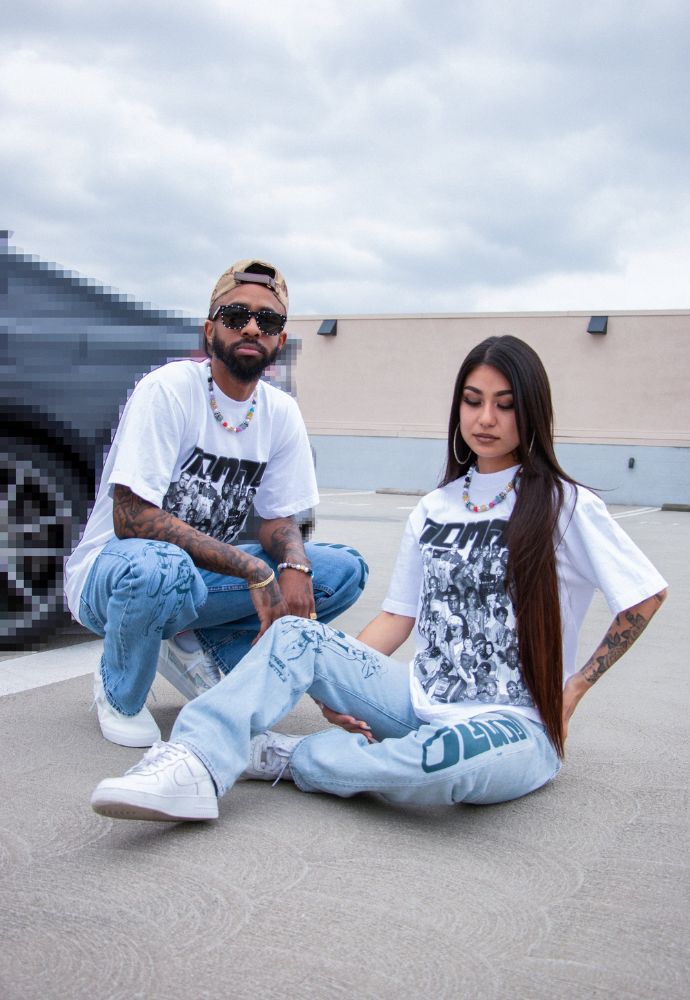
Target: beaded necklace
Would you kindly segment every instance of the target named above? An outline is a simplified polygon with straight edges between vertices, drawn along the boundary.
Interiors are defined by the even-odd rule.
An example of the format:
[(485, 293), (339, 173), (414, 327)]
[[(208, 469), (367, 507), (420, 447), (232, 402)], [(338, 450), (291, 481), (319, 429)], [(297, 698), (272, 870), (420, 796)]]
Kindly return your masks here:
[(209, 364), (208, 384), (210, 396), (210, 404), (214, 418), (221, 426), (229, 432), (236, 433), (240, 433), (246, 429), (253, 417), (257, 401), (257, 394), (253, 396), (250, 406), (242, 422), (236, 426), (229, 424), (218, 407), (213, 391), (213, 378), (211, 370), (211, 365)]
[(465, 505), (468, 510), (475, 513), (482, 513), (492, 509), (506, 499), (507, 495), (514, 489), (516, 482), (520, 474), (520, 470), (517, 471), (515, 475), (502, 490), (498, 493), (494, 499), (487, 504), (473, 505), (470, 500), (469, 494), (469, 490), (472, 478), (475, 471), (475, 466), (470, 466), (464, 481), (462, 497)]

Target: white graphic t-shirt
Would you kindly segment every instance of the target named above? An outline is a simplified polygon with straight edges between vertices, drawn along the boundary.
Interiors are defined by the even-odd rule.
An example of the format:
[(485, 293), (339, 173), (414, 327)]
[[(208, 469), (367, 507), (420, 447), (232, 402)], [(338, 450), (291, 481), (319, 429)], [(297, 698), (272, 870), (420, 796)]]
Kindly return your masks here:
[[(185, 360), (170, 363), (143, 377), (135, 388), (125, 408), (108, 456), (94, 507), (80, 542), (66, 563), (65, 589), (71, 613), (78, 618), (80, 595), (96, 556), (113, 536), (112, 497), (114, 485), (124, 485), (141, 498), (169, 512), (199, 530), (224, 542), (234, 541), (253, 503), (261, 518), (286, 517), (319, 503), (313, 461), (304, 423), (294, 398), (261, 380), (256, 387), (257, 402), (252, 421), (244, 431), (235, 434), (222, 427), (214, 417), (209, 400), (208, 363)], [(243, 422), (251, 401), (235, 401), (224, 395), (214, 383), (214, 396), (225, 419), (234, 427)]]
[[(504, 586), (507, 562), (506, 527), (516, 499), (514, 492), (491, 510), (481, 513), (469, 512), (462, 499), (463, 479), (424, 496), (408, 519), (383, 611), (416, 618), (415, 633), (416, 654), (410, 665), (411, 700), (417, 716), (425, 721), (451, 724), (495, 708), (507, 708), (540, 722), (540, 717), (522, 677), (514, 608)], [(565, 485), (566, 501), (559, 521), (556, 552), (564, 650), (564, 681), (576, 671), (577, 637), (596, 588), (603, 592), (613, 616), (664, 589), (666, 582), (610, 515), (602, 501), (590, 491)], [(491, 475), (473, 474), (471, 486), (472, 503), (477, 506), (489, 503), (517, 473), (519, 466)]]

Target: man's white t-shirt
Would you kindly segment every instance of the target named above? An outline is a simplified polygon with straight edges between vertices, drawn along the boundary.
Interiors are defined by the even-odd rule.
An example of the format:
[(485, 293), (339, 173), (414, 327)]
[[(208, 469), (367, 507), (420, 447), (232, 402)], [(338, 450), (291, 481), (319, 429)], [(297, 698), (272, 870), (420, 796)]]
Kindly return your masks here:
[[(458, 480), (423, 497), (408, 519), (383, 610), (417, 619), (414, 631), (416, 654), (410, 665), (410, 695), (416, 715), (425, 722), (454, 724), (482, 712), (506, 708), (539, 722), (541, 718), (523, 681), (517, 644), (514, 608), (504, 586), (507, 557), (505, 530), (516, 499), (514, 492), (494, 508), (481, 514), (469, 511), (462, 500), (463, 480)], [(602, 592), (614, 616), (666, 588), (666, 581), (609, 514), (603, 502), (590, 490), (565, 484), (565, 500), (557, 531), (556, 559), (561, 609), (565, 682), (576, 670), (577, 636), (596, 589)], [(478, 507), (494, 499), (518, 471), (519, 466), (484, 476), (475, 471), (471, 484), (472, 503)]]
[[(66, 563), (65, 590), (70, 610), (77, 618), (82, 589), (99, 551), (114, 537), (112, 496), (114, 485), (124, 485), (144, 500), (170, 512), (202, 532), (230, 543), (238, 534), (253, 502), (258, 514), (265, 519), (285, 517), (316, 505), (319, 501), (312, 456), (304, 422), (293, 397), (261, 380), (256, 387), (256, 408), (248, 428), (237, 434), (222, 427), (212, 414), (208, 384), (209, 363), (185, 360), (169, 363), (140, 379), (124, 410), (105, 465), (96, 501), (80, 542)], [(214, 383), (213, 390), (220, 411), (231, 426), (241, 425), (252, 401), (235, 401), (224, 395)]]

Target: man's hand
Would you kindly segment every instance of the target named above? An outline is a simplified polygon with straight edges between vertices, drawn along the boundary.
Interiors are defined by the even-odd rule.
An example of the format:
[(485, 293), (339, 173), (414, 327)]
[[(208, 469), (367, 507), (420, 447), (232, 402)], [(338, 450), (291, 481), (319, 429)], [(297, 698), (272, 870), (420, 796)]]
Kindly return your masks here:
[[(309, 561), (305, 553), (303, 540), (298, 526), (292, 516), (263, 521), (260, 527), (258, 538), (263, 549), (278, 563), (290, 563), (309, 567)], [(279, 584), (289, 613), (301, 617), (308, 618), (315, 613), (315, 603), (311, 576), (299, 570), (284, 568), (280, 574)]]
[(287, 613), (301, 617), (308, 618), (315, 612), (315, 603), (313, 590), (312, 579), (308, 574), (288, 568), (280, 572), (279, 583), (285, 603), (289, 609)]
[[(249, 593), (255, 608), (260, 624), (258, 633), (252, 644), (253, 645), (257, 642), (275, 620), (290, 613), (288, 606), (285, 600), (281, 589), (277, 581), (273, 580), (270, 584), (264, 587), (249, 589)], [(264, 578), (268, 577), (271, 571), (269, 567), (263, 564), (265, 570)]]

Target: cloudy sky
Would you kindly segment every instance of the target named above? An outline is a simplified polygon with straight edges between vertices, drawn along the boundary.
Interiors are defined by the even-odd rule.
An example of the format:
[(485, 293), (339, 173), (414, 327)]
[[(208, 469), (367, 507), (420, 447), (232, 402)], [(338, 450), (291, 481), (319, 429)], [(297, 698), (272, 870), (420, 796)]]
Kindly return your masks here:
[(289, 281), (292, 313), (450, 312), (488, 310), (689, 308), (690, 290), (690, 12), (687, 0), (259, 0), (165, 0), (24, 0), (4, 7), (0, 82), (3, 116), (0, 144), (2, 226), (13, 231), (17, 246), (159, 306), (201, 314), (217, 275), (237, 257), (257, 255), (278, 263)]

